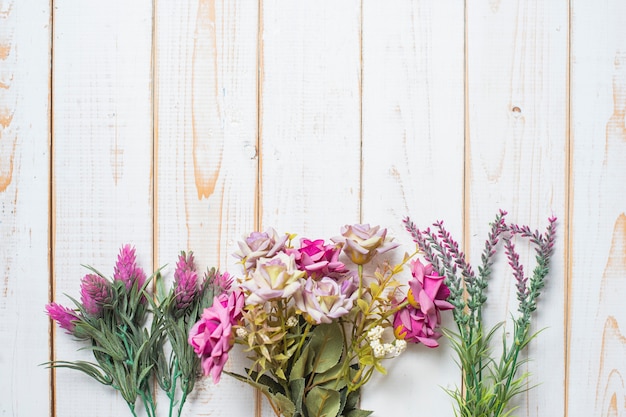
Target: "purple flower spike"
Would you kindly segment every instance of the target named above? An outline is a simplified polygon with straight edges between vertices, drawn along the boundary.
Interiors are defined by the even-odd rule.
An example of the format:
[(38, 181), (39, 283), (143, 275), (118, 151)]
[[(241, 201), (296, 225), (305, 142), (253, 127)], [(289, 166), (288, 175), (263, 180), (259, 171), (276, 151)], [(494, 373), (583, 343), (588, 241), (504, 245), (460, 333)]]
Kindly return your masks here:
[(74, 334), (75, 329), (75, 325), (73, 322), (80, 319), (78, 315), (71, 309), (56, 303), (48, 303), (45, 308), (49, 317), (57, 322), (61, 328), (65, 329), (67, 334)]
[(174, 274), (175, 303), (177, 310), (184, 310), (192, 304), (195, 297), (198, 292), (198, 277), (195, 269), (193, 253), (191, 251), (188, 255), (184, 252), (182, 252), (177, 263), (176, 270)]
[(81, 301), (87, 313), (94, 316), (99, 316), (102, 311), (102, 307), (106, 304), (111, 302), (112, 295), (110, 282), (101, 276), (94, 274), (89, 274), (84, 276), (81, 282)]
[(130, 290), (136, 281), (137, 283), (137, 288), (141, 288), (145, 282), (146, 276), (142, 268), (138, 267), (136, 264), (135, 248), (132, 248), (129, 244), (125, 244), (120, 250), (114, 270), (114, 279), (124, 282), (126, 289)]

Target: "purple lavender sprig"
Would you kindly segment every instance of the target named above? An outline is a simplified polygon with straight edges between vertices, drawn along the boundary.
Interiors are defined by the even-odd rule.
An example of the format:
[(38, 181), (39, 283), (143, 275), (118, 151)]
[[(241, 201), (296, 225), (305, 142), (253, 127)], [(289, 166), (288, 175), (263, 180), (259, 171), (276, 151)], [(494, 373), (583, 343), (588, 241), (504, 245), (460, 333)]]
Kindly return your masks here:
[[(435, 230), (419, 230), (408, 217), (404, 220), (406, 228), (426, 258), (441, 274), (446, 276), (446, 283), (450, 289), (450, 303), (454, 305), (454, 317), (459, 333), (445, 331), (459, 357), (465, 389), (448, 391), (457, 402), (459, 415), (465, 417), (480, 415), (489, 416), (501, 416), (511, 398), (525, 390), (525, 374), (520, 377), (516, 377), (522, 362), (518, 361), (519, 354), (536, 335), (529, 333), (532, 312), (537, 309), (537, 301), (549, 270), (550, 259), (553, 254), (556, 235), (556, 218), (551, 217), (545, 233), (533, 231), (526, 225), (507, 224), (505, 220), (506, 212), (501, 210), (492, 224), (481, 257), (481, 262), (476, 276), (464, 254), (440, 221), (433, 224)], [(491, 356), (490, 342), (499, 325), (487, 332), (483, 330), (482, 309), (487, 299), (486, 291), (498, 245), (501, 240), (516, 283), (519, 316), (513, 320), (514, 328), (514, 340), (510, 347), (504, 337), (502, 353), (499, 361)], [(536, 266), (531, 277), (526, 276), (514, 243), (516, 237), (528, 240), (536, 251)]]

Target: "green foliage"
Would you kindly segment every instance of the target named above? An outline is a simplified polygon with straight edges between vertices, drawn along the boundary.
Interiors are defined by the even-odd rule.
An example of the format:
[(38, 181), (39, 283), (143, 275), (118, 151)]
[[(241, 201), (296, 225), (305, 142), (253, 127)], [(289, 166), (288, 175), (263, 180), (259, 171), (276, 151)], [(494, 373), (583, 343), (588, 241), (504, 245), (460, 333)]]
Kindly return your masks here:
[[(212, 304), (214, 291), (213, 280), (217, 272), (210, 269), (186, 310), (177, 307), (174, 287), (167, 291), (159, 269), (138, 288), (138, 279), (127, 289), (124, 281), (107, 279), (93, 267), (86, 268), (106, 280), (111, 291), (110, 299), (97, 315), (89, 314), (81, 303), (69, 297), (75, 304), (76, 318), (72, 335), (91, 344), (83, 348), (93, 351), (94, 362), (84, 361), (53, 361), (48, 363), (49, 367), (70, 369), (82, 372), (97, 381), (118, 390), (128, 405), (132, 415), (136, 416), (136, 401), (140, 398), (149, 417), (156, 417), (155, 388), (154, 379), (169, 398), (169, 417), (175, 414), (180, 416), (187, 397), (192, 391), (199, 374), (199, 359), (187, 341), (190, 328), (197, 322), (204, 308)], [(147, 290), (152, 283), (156, 294), (154, 298)]]
[[(520, 371), (525, 362), (519, 355), (538, 334), (530, 333), (531, 315), (537, 308), (537, 301), (549, 270), (549, 262), (553, 253), (556, 233), (555, 218), (550, 218), (546, 233), (532, 232), (529, 227), (504, 223), (505, 212), (501, 211), (492, 224), (476, 275), (453, 239), (440, 222), (434, 224), (435, 230), (419, 231), (409, 219), (405, 219), (405, 225), (429, 262), (444, 275), (451, 294), (449, 300), (454, 307), (454, 318), (458, 331), (443, 330), (457, 355), (457, 363), (462, 373), (464, 387), (448, 390), (448, 394), (456, 401), (455, 415), (463, 417), (501, 417), (510, 415), (516, 408), (509, 406), (511, 399), (528, 390), (527, 382), (528, 374)], [(512, 341), (507, 341), (506, 334), (502, 334), (501, 354), (497, 358), (493, 353), (494, 338), (496, 333), (502, 329), (504, 323), (499, 323), (485, 334), (483, 328), (482, 309), (487, 299), (486, 293), (499, 241), (503, 241), (506, 255), (516, 283), (519, 315), (512, 317), (513, 333)], [(514, 237), (526, 239), (535, 247), (537, 264), (529, 280), (525, 275), (513, 242)]]
[(257, 388), (265, 395), (276, 414), (288, 417), (333, 417), (346, 416), (363, 417), (368, 416), (371, 412), (358, 409), (358, 392), (348, 392), (345, 372), (354, 376), (354, 368), (344, 366), (342, 359), (346, 348), (342, 330), (338, 322), (327, 324), (321, 324), (305, 335), (300, 353), (297, 357), (292, 356), (284, 373), (289, 376), (287, 380), (276, 378), (250, 370), (244, 375), (228, 372), (226, 373)]

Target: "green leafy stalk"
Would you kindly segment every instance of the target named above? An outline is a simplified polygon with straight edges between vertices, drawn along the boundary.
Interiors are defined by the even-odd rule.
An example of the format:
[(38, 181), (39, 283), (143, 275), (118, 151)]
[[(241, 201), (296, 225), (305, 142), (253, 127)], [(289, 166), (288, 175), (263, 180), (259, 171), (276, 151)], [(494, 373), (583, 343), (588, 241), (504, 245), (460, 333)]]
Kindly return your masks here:
[[(531, 231), (529, 227), (505, 223), (504, 218), (507, 212), (501, 211), (496, 217), (486, 241), (477, 276), (473, 271), (457, 244), (440, 221), (434, 224), (435, 229), (419, 230), (407, 217), (404, 224), (430, 263), (444, 275), (451, 294), (449, 301), (454, 305), (454, 317), (457, 327), (457, 333), (450, 330), (444, 331), (457, 355), (465, 390), (457, 389), (448, 392), (457, 404), (456, 415), (465, 417), (484, 416), (494, 417), (507, 416), (514, 410), (508, 408), (512, 398), (528, 389), (524, 384), (529, 374), (519, 372), (526, 360), (520, 360), (520, 354), (538, 334), (530, 332), (531, 317), (537, 306), (537, 301), (549, 270), (550, 259), (553, 254), (556, 234), (556, 218), (550, 218), (546, 232)], [(499, 358), (494, 357), (491, 348), (494, 336), (504, 323), (499, 323), (485, 334), (483, 328), (482, 309), (487, 298), (486, 293), (499, 240), (503, 241), (506, 256), (516, 282), (519, 317), (513, 317), (514, 333), (512, 343), (508, 343), (504, 333), (502, 339), (502, 352)], [(536, 266), (531, 277), (526, 277), (514, 244), (514, 237), (528, 240), (535, 249)]]

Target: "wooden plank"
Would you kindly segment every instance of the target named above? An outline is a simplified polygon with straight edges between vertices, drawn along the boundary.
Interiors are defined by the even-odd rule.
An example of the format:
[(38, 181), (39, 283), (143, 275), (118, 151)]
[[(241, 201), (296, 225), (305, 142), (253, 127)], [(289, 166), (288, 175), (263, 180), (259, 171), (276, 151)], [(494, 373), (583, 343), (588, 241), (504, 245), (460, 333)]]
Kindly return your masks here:
[(624, 361), (626, 350), (626, 314), (624, 309), (626, 265), (626, 197), (624, 190), (626, 155), (626, 132), (624, 116), (626, 109), (626, 37), (623, 32), (626, 22), (626, 3), (614, 0), (591, 5), (583, 1), (572, 1), (572, 67), (571, 90), (572, 149), (570, 270), (571, 282), (569, 314), (567, 411), (569, 415), (615, 416), (624, 414), (626, 367)]
[(294, 4), (278, 1), (265, 1), (262, 5), (260, 112), (261, 116), (261, 223), (263, 227), (271, 226), (281, 231), (320, 236), (336, 236), (341, 225), (359, 220), (360, 135), (360, 2), (355, 0), (338, 3), (329, 1), (307, 1)]
[[(89, 2), (78, 0), (60, 0), (55, 2), (54, 23), (53, 104), (53, 143), (54, 229), (53, 236), (54, 300), (71, 306), (64, 293), (79, 298), (79, 281), (87, 271), (79, 265), (89, 264), (112, 277), (114, 264), (121, 244), (130, 243), (136, 247), (139, 264), (150, 274), (152, 265), (152, 145), (151, 83), (152, 2), (148, 0), (133, 1)], [(110, 388), (102, 386), (85, 376), (69, 370), (57, 370), (56, 374), (55, 397), (56, 416), (81, 416), (94, 410), (101, 416), (115, 416), (129, 414), (125, 401)], [(82, 346), (57, 327), (55, 331), (54, 358), (61, 360), (90, 359), (89, 352), (75, 352)]]
[[(395, 259), (399, 261), (403, 253), (415, 249), (411, 238), (404, 230), (402, 219), (409, 215), (422, 229), (439, 219), (444, 220), (452, 233), (461, 238), (463, 229), (464, 41), (464, 5), (457, 1), (428, 2), (407, 0), (390, 2), (363, 2), (363, 222), (384, 225), (403, 245)], [(410, 416), (416, 413), (415, 407), (407, 407), (406, 398), (417, 399), (421, 415), (451, 415), (450, 398), (441, 387), (452, 388), (460, 382), (459, 371), (450, 359), (452, 352), (446, 341), (441, 339), (442, 346), (434, 351), (422, 346), (413, 346), (400, 357), (387, 363), (389, 373), (385, 376), (378, 375), (364, 389), (362, 406), (380, 415)], [(454, 324), (449, 314), (445, 325), (450, 327)]]
[(1, 276), (0, 305), (0, 375), (0, 415), (48, 415), (50, 400), (49, 373), (39, 365), (49, 360), (49, 320), (41, 312), (48, 299), (48, 287), (50, 274), (48, 246), (50, 225), (48, 213), (50, 194), (49, 181), (50, 159), (49, 85), (50, 81), (50, 1), (0, 1), (0, 242), (0, 272)]
[[(508, 210), (510, 221), (542, 229), (547, 225), (547, 218), (553, 215), (559, 218), (558, 242), (547, 283), (541, 298), (531, 331), (545, 330), (530, 345), (528, 356), (531, 360), (525, 369), (532, 374), (527, 386), (542, 385), (515, 399), (511, 405), (520, 407), (515, 415), (563, 415), (564, 378), (565, 374), (564, 352), (565, 288), (566, 225), (567, 147), (568, 1), (546, 2), (532, 0), (513, 2), (474, 2), (467, 10), (467, 66), (466, 219), (465, 244), (475, 265), (478, 261), (488, 232), (488, 225), (499, 209)], [(516, 313), (515, 282), (510, 274), (503, 251), (489, 284), (485, 318), (488, 328)], [(526, 250), (521, 259), (527, 274), (532, 272), (534, 256)], [(505, 328), (509, 335), (513, 332), (510, 319)], [(495, 353), (499, 355), (500, 339), (497, 335)], [(517, 246), (521, 250), (527, 249), (525, 245)]]
[[(155, 85), (157, 158), (157, 215), (155, 221), (157, 232), (157, 265), (169, 264), (165, 272), (171, 279), (179, 250), (193, 250), (199, 270), (203, 273), (209, 265), (236, 272), (236, 259), (230, 255), (236, 250), (236, 241), (255, 227), (256, 194), (258, 162), (256, 153), (257, 117), (257, 60), (258, 8), (245, 1), (160, 1), (156, 3), (155, 48), (156, 81)], [(192, 416), (210, 412), (219, 415), (249, 416), (254, 414), (256, 396), (251, 388), (224, 375), (217, 386), (207, 378), (200, 381), (185, 408), (184, 415)], [(245, 359), (241, 351), (230, 355), (227, 369), (236, 372), (244, 372)]]
[[(338, 235), (341, 225), (359, 222), (360, 209), (360, 2), (356, 0), (339, 2), (311, 0), (298, 2), (262, 1), (260, 37), (260, 156), (261, 160), (260, 228), (273, 227), (280, 233), (289, 232), (310, 238), (329, 238)], [(261, 403), (263, 416), (273, 415), (264, 398)]]

